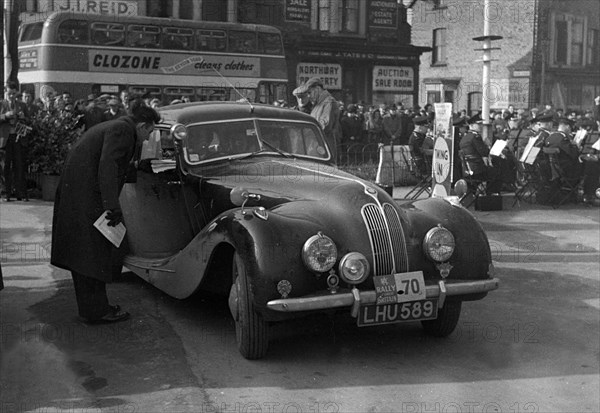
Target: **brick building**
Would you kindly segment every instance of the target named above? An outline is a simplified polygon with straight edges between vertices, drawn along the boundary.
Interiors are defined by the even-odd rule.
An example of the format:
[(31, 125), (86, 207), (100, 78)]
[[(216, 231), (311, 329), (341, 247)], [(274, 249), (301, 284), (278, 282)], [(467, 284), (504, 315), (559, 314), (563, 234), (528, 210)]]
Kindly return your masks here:
[[(501, 40), (493, 41), (492, 46), (500, 49), (492, 51), (491, 87), (488, 94), (491, 108), (506, 108), (509, 104), (519, 108), (528, 108), (552, 102), (556, 108), (584, 110), (592, 107), (594, 97), (600, 94), (600, 75), (598, 31), (600, 24), (600, 8), (597, 0), (491, 0), (488, 16), (491, 34), (502, 36)], [(472, 114), (481, 108), (482, 90), (482, 43), (472, 39), (483, 34), (484, 15), (483, 0), (466, 2), (455, 0), (422, 0), (415, 3), (412, 10), (412, 37), (415, 44), (432, 46), (432, 52), (422, 55), (420, 69), (421, 86), (419, 103), (453, 102), (455, 110), (466, 109)]]
[[(411, 28), (406, 18), (413, 0), (166, 0), (122, 0), (116, 1), (100, 0), (92, 2), (80, 0), (23, 0), (27, 11), (36, 12), (67, 10), (81, 11), (111, 13), (111, 7), (123, 7), (136, 14), (158, 17), (265, 24), (278, 27), (283, 31), (289, 73), (290, 91), (311, 76), (321, 76), (326, 88), (338, 99), (346, 103), (361, 101), (377, 104), (402, 102), (406, 106), (412, 106), (418, 101), (420, 56), (430, 48), (414, 46), (411, 42)], [(94, 9), (87, 10), (93, 2)]]

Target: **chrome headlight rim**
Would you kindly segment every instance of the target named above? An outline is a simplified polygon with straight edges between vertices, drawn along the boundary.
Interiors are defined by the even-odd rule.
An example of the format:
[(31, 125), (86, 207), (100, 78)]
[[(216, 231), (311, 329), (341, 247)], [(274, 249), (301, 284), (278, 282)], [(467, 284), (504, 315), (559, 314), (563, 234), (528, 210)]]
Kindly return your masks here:
[(449, 260), (454, 253), (456, 245), (454, 235), (448, 230), (440, 225), (429, 230), (426, 234), (423, 241), (423, 249), (427, 257), (434, 262), (445, 262)]
[[(358, 252), (350, 252), (343, 256), (339, 264), (339, 273), (342, 279), (346, 282), (350, 284), (359, 284), (365, 281), (368, 277), (370, 273), (370, 266), (369, 262), (366, 257), (362, 254)], [(348, 274), (346, 270), (348, 269), (347, 265), (351, 260), (362, 261), (364, 270), (360, 277), (355, 278), (351, 278)]]
[[(338, 253), (336, 244), (331, 238), (319, 232), (319, 233), (308, 238), (305, 242), (302, 248), (302, 258), (305, 265), (311, 272), (322, 273), (327, 272), (332, 269), (337, 261)], [(317, 243), (329, 243), (329, 247), (331, 250), (329, 255), (326, 259), (327, 262), (323, 265), (318, 267), (313, 265), (314, 259), (319, 260), (313, 253), (312, 248)], [(323, 245), (317, 247), (322, 249)]]

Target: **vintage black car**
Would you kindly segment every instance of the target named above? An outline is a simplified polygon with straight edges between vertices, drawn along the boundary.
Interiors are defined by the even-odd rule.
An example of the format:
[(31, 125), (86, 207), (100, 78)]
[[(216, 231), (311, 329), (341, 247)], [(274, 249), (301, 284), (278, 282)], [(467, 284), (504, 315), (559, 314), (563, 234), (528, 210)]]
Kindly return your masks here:
[(269, 324), (312, 312), (342, 310), (355, 317), (358, 327), (418, 320), (429, 335), (448, 336), (457, 326), (463, 301), (478, 300), (497, 287), (488, 240), (479, 223), (458, 201), (432, 198), (399, 205), (378, 186), (335, 168), (318, 121), (303, 113), (279, 107), (232, 102), (209, 102), (168, 106), (159, 110), (163, 121), (141, 151), (136, 182), (126, 184), (121, 196), (131, 254), (125, 259), (127, 268), (169, 295), (183, 300), (200, 289), (225, 293), (235, 323), (237, 342), (241, 354), (248, 359), (262, 358), (268, 350)]

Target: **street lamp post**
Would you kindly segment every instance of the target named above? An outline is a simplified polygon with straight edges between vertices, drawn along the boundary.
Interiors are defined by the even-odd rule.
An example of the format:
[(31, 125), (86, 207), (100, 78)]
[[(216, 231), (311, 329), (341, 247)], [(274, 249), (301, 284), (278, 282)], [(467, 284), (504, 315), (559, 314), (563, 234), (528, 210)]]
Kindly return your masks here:
[(483, 42), (483, 47), (475, 50), (483, 51), (483, 57), (481, 61), (483, 62), (482, 97), (483, 139), (489, 143), (491, 140), (490, 103), (491, 98), (490, 95), (491, 87), (490, 83), (491, 61), (492, 63), (491, 52), (493, 50), (501, 50), (497, 47), (492, 47), (492, 41), (502, 39), (502, 36), (490, 35), (490, 4), (489, 0), (484, 0), (484, 10), (483, 17), (484, 23), (483, 32), (483, 36), (473, 38), (473, 40)]

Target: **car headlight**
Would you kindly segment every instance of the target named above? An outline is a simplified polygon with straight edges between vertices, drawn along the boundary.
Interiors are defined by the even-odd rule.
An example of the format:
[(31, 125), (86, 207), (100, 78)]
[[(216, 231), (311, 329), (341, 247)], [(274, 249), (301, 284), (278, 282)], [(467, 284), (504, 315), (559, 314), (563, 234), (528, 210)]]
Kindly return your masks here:
[(184, 140), (187, 136), (187, 128), (182, 124), (176, 124), (171, 127), (171, 132), (175, 139), (180, 140)]
[(429, 230), (425, 236), (423, 243), (423, 247), (426, 255), (434, 261), (439, 262), (447, 261), (453, 254), (455, 247), (455, 239), (451, 232), (445, 228), (439, 226)]
[(305, 264), (311, 271), (318, 272), (327, 272), (334, 266), (337, 259), (337, 248), (334, 242), (328, 237), (319, 232), (318, 234), (311, 237), (305, 242), (302, 251), (303, 260)]
[(365, 280), (369, 274), (370, 267), (368, 261), (365, 256), (357, 252), (352, 252), (345, 255), (341, 260), (339, 266), (339, 272), (343, 280), (351, 284), (358, 284)]

